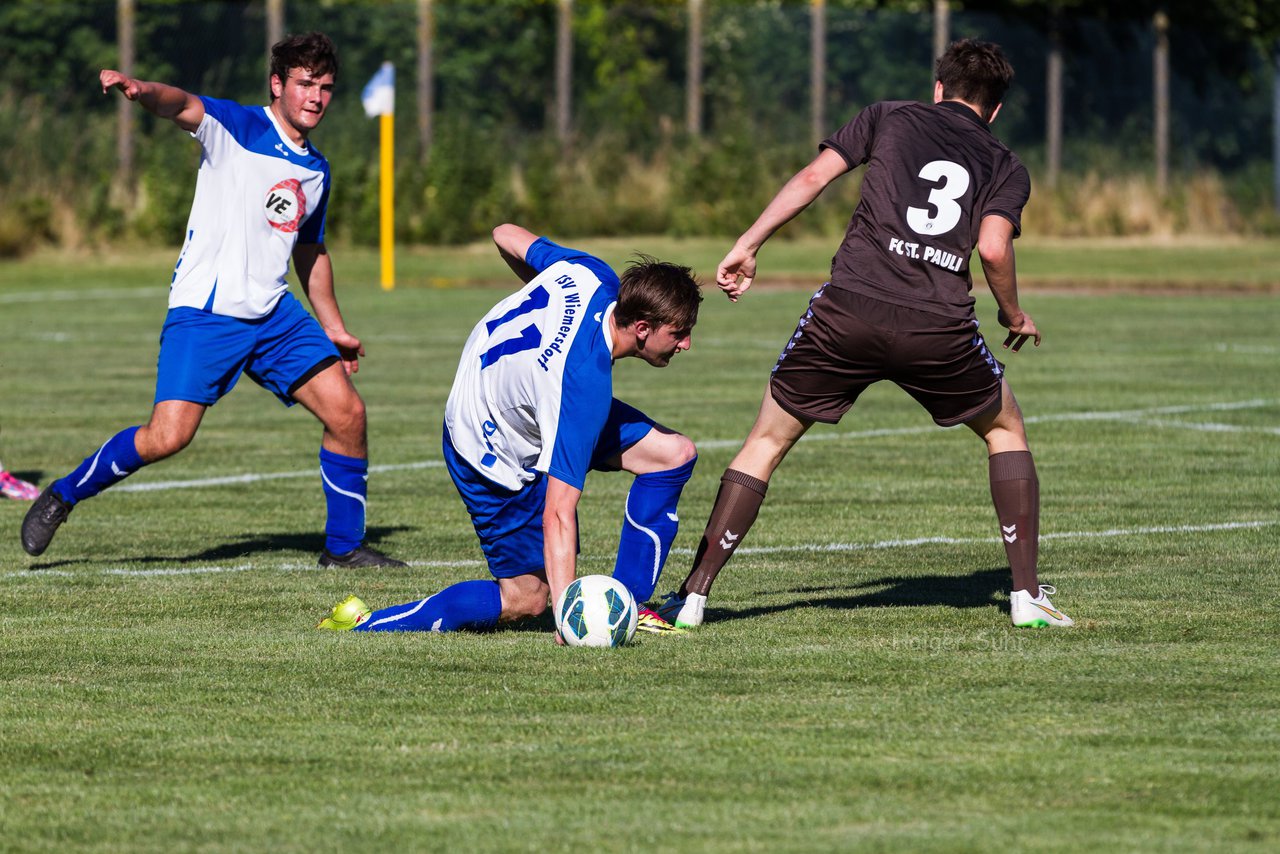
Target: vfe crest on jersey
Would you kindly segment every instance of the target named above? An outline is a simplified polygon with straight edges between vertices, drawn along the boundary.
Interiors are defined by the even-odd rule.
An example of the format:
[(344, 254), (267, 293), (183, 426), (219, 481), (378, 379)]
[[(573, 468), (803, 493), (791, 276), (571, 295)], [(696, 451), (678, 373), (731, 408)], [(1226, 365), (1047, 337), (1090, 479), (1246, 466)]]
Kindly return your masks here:
[(267, 219), (272, 227), (283, 232), (292, 233), (298, 230), (306, 209), (306, 198), (300, 181), (296, 179), (287, 179), (276, 184), (267, 194), (264, 207)]

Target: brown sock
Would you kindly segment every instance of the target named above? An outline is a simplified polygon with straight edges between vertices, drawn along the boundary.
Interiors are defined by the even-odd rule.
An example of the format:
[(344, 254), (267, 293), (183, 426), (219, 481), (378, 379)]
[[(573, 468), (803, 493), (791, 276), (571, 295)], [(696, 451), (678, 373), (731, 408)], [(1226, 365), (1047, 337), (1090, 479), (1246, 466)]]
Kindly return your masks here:
[(991, 492), (1013, 578), (1012, 590), (1027, 590), (1033, 596), (1039, 596), (1039, 585), (1037, 572), (1039, 506), (1039, 486), (1032, 454), (1028, 451), (1014, 451), (995, 454), (989, 457), (989, 473)]
[(706, 597), (716, 577), (743, 539), (755, 520), (767, 490), (767, 482), (729, 468), (722, 477), (720, 488), (695, 557), (693, 568), (681, 587), (680, 596), (696, 593)]

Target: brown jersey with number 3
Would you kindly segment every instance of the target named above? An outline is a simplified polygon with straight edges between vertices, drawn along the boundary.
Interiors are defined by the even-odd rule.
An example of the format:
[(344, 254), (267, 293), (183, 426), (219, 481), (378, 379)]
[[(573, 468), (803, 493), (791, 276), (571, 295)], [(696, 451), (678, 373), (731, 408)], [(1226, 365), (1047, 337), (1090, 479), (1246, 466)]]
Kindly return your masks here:
[(987, 123), (966, 105), (948, 100), (934, 105), (904, 100), (874, 103), (820, 144), (840, 154), (852, 168), (868, 163), (858, 205), (832, 263), (831, 285), (877, 299), (958, 319), (974, 317), (969, 261), (984, 217), (997, 214), (1012, 222), (1017, 237), (1022, 210), (1030, 195), (1030, 177), (1018, 158), (992, 134)]

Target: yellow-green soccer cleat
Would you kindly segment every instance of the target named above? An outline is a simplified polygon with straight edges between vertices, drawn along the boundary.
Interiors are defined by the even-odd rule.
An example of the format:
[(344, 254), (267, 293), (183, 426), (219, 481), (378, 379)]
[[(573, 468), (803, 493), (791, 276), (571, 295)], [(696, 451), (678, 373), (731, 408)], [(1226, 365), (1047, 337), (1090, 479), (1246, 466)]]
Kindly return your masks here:
[(325, 630), (338, 631), (352, 630), (367, 620), (373, 611), (364, 602), (353, 594), (341, 602), (335, 605), (330, 616), (324, 618), (317, 624), (316, 628)]
[(653, 610), (646, 608), (642, 608), (638, 610), (636, 632), (664, 635), (685, 634), (686, 631), (673, 625)]

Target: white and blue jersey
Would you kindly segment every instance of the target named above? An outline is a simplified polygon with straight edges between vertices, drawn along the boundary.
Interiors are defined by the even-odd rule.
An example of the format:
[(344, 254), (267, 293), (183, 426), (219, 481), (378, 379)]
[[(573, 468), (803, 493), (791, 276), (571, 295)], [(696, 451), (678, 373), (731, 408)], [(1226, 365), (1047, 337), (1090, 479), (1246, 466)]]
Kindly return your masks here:
[(616, 274), (600, 259), (540, 238), (527, 249), (525, 261), (539, 273), (524, 288), (497, 304), (473, 330), (464, 348), (445, 412), (445, 427), (454, 452), (485, 479), (508, 490), (518, 491), (545, 473), (581, 490), (612, 407), (612, 362), (609, 320), (620, 288)]
[(299, 241), (310, 244), (323, 242), (330, 177), (328, 162), (311, 144), (299, 148), (286, 136), (268, 107), (248, 107), (229, 101), (202, 97), (206, 115), (193, 135), (200, 142), (203, 152), (184, 246), (175, 268), (169, 297), (169, 308), (188, 307), (235, 318), (256, 319), (269, 315), (287, 289), (286, 276), (294, 247)]

